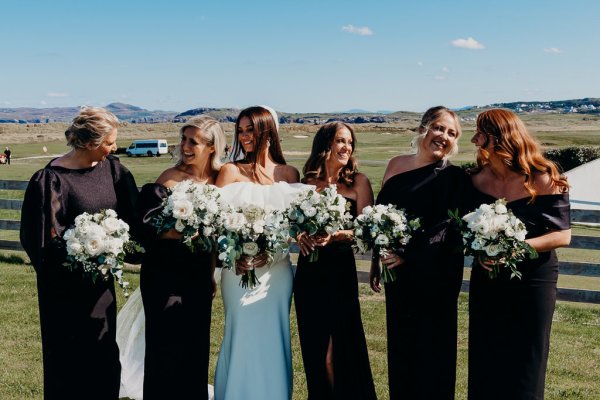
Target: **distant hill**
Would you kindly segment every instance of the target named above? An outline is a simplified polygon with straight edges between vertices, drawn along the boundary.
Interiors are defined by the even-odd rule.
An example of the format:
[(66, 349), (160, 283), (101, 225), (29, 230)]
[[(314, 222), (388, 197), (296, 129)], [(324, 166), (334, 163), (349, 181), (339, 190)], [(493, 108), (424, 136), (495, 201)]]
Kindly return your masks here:
[[(213, 108), (201, 107), (188, 110), (180, 113), (173, 111), (148, 110), (132, 105), (121, 103), (112, 103), (104, 107), (116, 115), (122, 121), (135, 123), (183, 122), (195, 115), (209, 115), (222, 122), (234, 122), (240, 110), (236, 108)], [(581, 99), (548, 101), (537, 101), (498, 103), (482, 106), (467, 106), (454, 109), (463, 119), (471, 119), (483, 110), (497, 107), (510, 109), (518, 113), (571, 113), (600, 114), (600, 98), (585, 98)], [(388, 111), (371, 112), (360, 109), (352, 109), (344, 112), (326, 113), (289, 113), (278, 111), (280, 123), (317, 124), (333, 121), (340, 121), (357, 124), (366, 123), (383, 123), (419, 120), (422, 113), (399, 111), (394, 112)], [(29, 123), (70, 122), (79, 111), (79, 107), (59, 107), (57, 108), (0, 108), (0, 123)]]
[[(0, 108), (0, 123), (5, 123), (10, 122), (15, 123), (37, 123), (60, 122), (70, 122), (78, 113), (81, 107), (57, 107), (55, 108)], [(137, 123), (170, 122), (177, 113), (170, 111), (151, 111), (132, 105), (121, 103), (111, 103), (104, 107), (113, 113), (122, 121)]]

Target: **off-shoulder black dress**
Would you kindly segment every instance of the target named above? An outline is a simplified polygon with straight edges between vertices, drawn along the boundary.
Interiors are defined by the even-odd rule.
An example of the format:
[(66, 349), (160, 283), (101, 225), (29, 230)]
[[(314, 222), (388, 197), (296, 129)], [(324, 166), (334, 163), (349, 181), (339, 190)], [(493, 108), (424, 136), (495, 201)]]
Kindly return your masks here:
[[(552, 318), (555, 306), (558, 274), (558, 263), (556, 251), (540, 252), (538, 259), (524, 261), (517, 265), (522, 274), (522, 279), (510, 278), (510, 269), (503, 269), (497, 278), (490, 280), (488, 272), (479, 266), (474, 267), (471, 274), (469, 312), (469, 400), (543, 399)], [(527, 238), (537, 237), (553, 231), (570, 229), (570, 210), (568, 193), (537, 196), (534, 203), (529, 203), (530, 197), (508, 202), (507, 207), (524, 222), (528, 231)], [(492, 203), (498, 199), (473, 189), (474, 208), (484, 203)]]
[[(335, 242), (319, 249), (318, 261), (311, 263), (308, 258), (300, 255), (294, 282), (294, 298), (301, 348), (307, 383), (309, 400), (343, 399), (348, 400), (367, 400), (376, 398), (369, 361), (366, 341), (361, 318), (356, 267), (353, 250), (349, 243)], [(328, 381), (326, 369), (326, 356), (330, 338), (332, 342), (334, 381), (333, 391)], [(356, 201), (347, 199), (351, 204), (350, 213), (356, 218)]]
[(142, 264), (140, 283), (146, 321), (145, 339), (146, 345), (143, 394), (145, 400), (160, 399), (208, 399), (208, 372), (212, 297), (211, 254), (204, 252), (193, 253), (179, 240), (159, 239), (154, 222), (154, 216), (161, 211), (163, 201), (168, 195), (168, 189), (159, 184), (147, 184), (142, 188), (138, 207), (142, 220), (144, 246), (147, 250)]
[(115, 157), (110, 156), (93, 167), (82, 169), (69, 169), (49, 164), (33, 175), (26, 190), (22, 209), (20, 238), (23, 246), (30, 258), (37, 274), (44, 372), (44, 399), (117, 399), (119, 394), (120, 374), (119, 352), (116, 342), (116, 304), (114, 283), (112, 278), (108, 280), (97, 279), (95, 283), (88, 277), (84, 277), (79, 270), (71, 271), (62, 265), (66, 255), (65, 250), (56, 246), (52, 239), (54, 234), (60, 236), (74, 224), (74, 218), (84, 212), (95, 213), (105, 209), (114, 209), (119, 217), (130, 224), (130, 233), (135, 234), (136, 220), (134, 207), (138, 193), (133, 176)]
[(463, 209), (464, 186), (468, 184), (468, 176), (458, 167), (441, 161), (393, 176), (386, 181), (377, 198), (377, 204), (392, 204), (405, 210), (410, 218), (420, 217), (423, 232), (414, 235), (402, 255), (406, 262), (395, 268), (398, 280), (385, 285), (390, 399), (454, 399), (456, 374), (457, 334), (457, 301), (461, 286), (464, 260), (460, 248), (461, 244), (460, 237), (449, 223), (448, 210)]

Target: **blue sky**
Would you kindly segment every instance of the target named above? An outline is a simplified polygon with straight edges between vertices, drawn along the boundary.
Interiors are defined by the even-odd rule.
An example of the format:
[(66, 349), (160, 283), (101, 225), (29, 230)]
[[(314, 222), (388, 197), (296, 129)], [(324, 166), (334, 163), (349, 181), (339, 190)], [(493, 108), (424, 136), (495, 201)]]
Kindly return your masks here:
[(328, 112), (352, 109), (425, 111), (429, 106), (441, 104), (454, 107), (524, 100), (553, 100), (600, 96), (600, 34), (597, 19), (600, 14), (600, 0), (496, 1), (403, 1), (399, 0), (243, 1), (127, 1), (60, 1), (0, 0), (0, 107), (103, 105), (113, 102), (123, 102), (150, 109), (181, 111), (198, 107), (243, 107), (254, 104), (267, 104), (285, 112)]

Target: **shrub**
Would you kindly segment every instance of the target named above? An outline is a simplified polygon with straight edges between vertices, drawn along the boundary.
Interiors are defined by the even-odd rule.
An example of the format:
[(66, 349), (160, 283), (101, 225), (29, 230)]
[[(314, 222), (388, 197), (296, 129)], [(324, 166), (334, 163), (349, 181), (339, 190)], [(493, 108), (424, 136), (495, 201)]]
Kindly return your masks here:
[(600, 148), (591, 146), (575, 146), (566, 148), (549, 150), (544, 153), (545, 157), (556, 163), (561, 170), (565, 172), (586, 163), (594, 160), (600, 157)]

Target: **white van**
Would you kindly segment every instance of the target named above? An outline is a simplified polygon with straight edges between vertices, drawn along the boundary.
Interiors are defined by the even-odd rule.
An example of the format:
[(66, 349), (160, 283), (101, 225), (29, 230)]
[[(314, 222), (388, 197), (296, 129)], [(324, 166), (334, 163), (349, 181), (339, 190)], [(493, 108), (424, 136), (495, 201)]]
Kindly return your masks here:
[(134, 140), (131, 145), (127, 148), (126, 153), (128, 157), (135, 156), (140, 156), (144, 155), (151, 156), (159, 156), (162, 154), (168, 154), (168, 148), (167, 141), (162, 139), (150, 139), (148, 140)]

